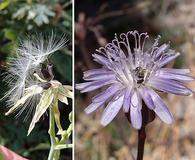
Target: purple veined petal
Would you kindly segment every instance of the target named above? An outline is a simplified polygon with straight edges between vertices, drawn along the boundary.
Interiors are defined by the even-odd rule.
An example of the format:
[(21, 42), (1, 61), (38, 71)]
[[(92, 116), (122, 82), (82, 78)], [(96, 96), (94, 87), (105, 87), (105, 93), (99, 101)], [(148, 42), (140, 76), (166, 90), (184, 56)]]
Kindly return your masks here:
[(174, 94), (178, 95), (189, 96), (193, 94), (192, 91), (185, 86), (180, 82), (173, 80), (169, 79), (159, 78), (155, 76), (149, 79), (148, 84), (157, 89), (158, 90), (165, 92)]
[(111, 84), (115, 82), (114, 80), (102, 80), (100, 81), (87, 82), (81, 83), (76, 85), (76, 89), (81, 90), (81, 93), (88, 92), (95, 90), (109, 84)]
[(76, 89), (78, 90), (82, 90), (87, 87), (93, 84), (95, 82), (91, 81), (93, 82), (87, 82), (76, 84)]
[(117, 114), (121, 108), (123, 103), (123, 100), (124, 96), (119, 97), (117, 100), (114, 101), (111, 101), (105, 109), (102, 115), (101, 120), (101, 124), (104, 126), (108, 125), (114, 118)]
[(130, 109), (130, 114), (132, 126), (137, 129), (140, 129), (142, 124), (142, 119), (141, 110), (138, 108), (131, 106)]
[(126, 114), (129, 110), (130, 106), (131, 103), (130, 100), (132, 91), (132, 87), (128, 87), (125, 92), (123, 106), (123, 110)]
[(114, 95), (120, 88), (120, 86), (116, 84), (114, 84), (112, 85), (104, 91), (100, 93), (94, 97), (92, 99), (93, 102), (99, 102), (104, 101), (108, 99)]
[(101, 74), (106, 74), (113, 73), (113, 72), (109, 70), (104, 68), (99, 68), (101, 69), (93, 69), (86, 71), (83, 73), (84, 77), (87, 77)]
[(93, 112), (102, 106), (105, 102), (106, 101), (100, 101), (102, 102), (92, 103), (86, 108), (84, 109), (86, 110), (84, 110), (86, 114), (89, 114)]
[(183, 74), (187, 75), (191, 73), (190, 70), (191, 69), (182, 69), (168, 68), (162, 68), (159, 70), (166, 72), (171, 73), (175, 72), (173, 73), (179, 74)]
[(159, 63), (158, 61), (159, 65), (158, 63), (159, 68), (160, 68), (167, 64), (178, 57), (180, 54), (181, 53), (175, 53), (173, 51), (169, 51), (174, 53), (170, 53), (170, 55), (165, 56), (167, 57), (162, 58), (162, 61), (161, 59)]
[(97, 54), (93, 54), (92, 56), (94, 57), (94, 61), (98, 62), (100, 64), (107, 66), (111, 64), (108, 58)]
[(76, 88), (77, 90), (81, 90), (94, 83), (90, 82), (85, 82), (83, 83), (76, 84)]
[(148, 88), (144, 87), (143, 87), (139, 89), (139, 92), (144, 102), (149, 109), (153, 110), (154, 108), (154, 104), (152, 99), (150, 95), (150, 91), (149, 93)]
[(156, 76), (158, 76), (160, 78), (171, 79), (179, 81), (185, 81), (183, 82), (188, 81), (186, 82), (191, 81), (195, 80), (195, 78), (190, 75), (189, 74), (190, 71), (187, 69), (174, 69), (162, 68), (158, 70), (156, 74)]
[(132, 94), (131, 95), (131, 106), (136, 107), (141, 107), (141, 104), (140, 106), (141, 102), (140, 96), (138, 92), (134, 90)]
[(115, 101), (118, 100), (122, 95), (124, 99), (124, 96), (125, 92), (124, 88), (122, 88), (119, 90), (113, 95), (112, 100), (113, 101)]
[(141, 109), (141, 100), (138, 93), (135, 90), (131, 97), (131, 102), (130, 111), (130, 115), (132, 126), (137, 129), (140, 129), (142, 124), (142, 120)]
[(112, 71), (111, 73), (109, 72), (105, 74), (98, 74), (90, 76), (86, 76), (88, 77), (84, 76), (83, 79), (88, 81), (97, 80), (102, 80), (106, 79), (107, 80), (111, 79), (115, 79), (115, 75)]
[(162, 121), (168, 124), (171, 124), (173, 122), (173, 118), (166, 105), (157, 93), (155, 93), (152, 89), (148, 89), (148, 91), (150, 94), (152, 98), (153, 102), (155, 106), (154, 111)]

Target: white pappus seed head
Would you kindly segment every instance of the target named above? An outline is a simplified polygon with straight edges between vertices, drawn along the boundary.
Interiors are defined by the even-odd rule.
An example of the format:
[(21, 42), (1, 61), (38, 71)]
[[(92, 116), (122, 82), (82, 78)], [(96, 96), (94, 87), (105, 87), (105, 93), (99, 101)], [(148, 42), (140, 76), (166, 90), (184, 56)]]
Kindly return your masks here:
[[(40, 34), (35, 36), (29, 37), (25, 40), (21, 42), (17, 50), (16, 51), (16, 57), (14, 58), (10, 58), (9, 62), (8, 63), (9, 67), (8, 71), (4, 75), (4, 80), (7, 84), (9, 88), (5, 95), (2, 99), (6, 99), (8, 107), (10, 107), (14, 105), (25, 93), (25, 88), (30, 87), (30, 86), (39, 84), (41, 82), (33, 75), (35, 71), (40, 70), (41, 70), (41, 64), (49, 58), (54, 52), (63, 48), (67, 44), (67, 40), (64, 34), (59, 40), (53, 32), (48, 36), (43, 36), (43, 34)], [(36, 104), (40, 97), (36, 95), (29, 98), (27, 102), (20, 107), (20, 111), (18, 114), (20, 115), (21, 112), (28, 107), (29, 112), (33, 111), (33, 106), (37, 106), (34, 104)]]

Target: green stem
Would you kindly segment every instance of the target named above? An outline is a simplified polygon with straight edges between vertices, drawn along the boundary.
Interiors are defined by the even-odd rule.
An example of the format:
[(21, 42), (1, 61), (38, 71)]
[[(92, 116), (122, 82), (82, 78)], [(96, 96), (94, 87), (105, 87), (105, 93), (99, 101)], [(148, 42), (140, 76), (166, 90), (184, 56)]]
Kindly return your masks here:
[[(51, 145), (49, 155), (48, 160), (59, 160), (60, 156), (60, 151), (61, 149), (72, 148), (72, 144), (65, 144), (65, 142), (71, 134), (72, 130), (72, 123), (71, 123), (66, 131), (61, 135), (61, 139), (60, 140), (56, 137), (55, 128), (55, 119), (56, 121), (55, 112), (55, 106), (52, 106), (49, 110), (49, 128), (48, 132), (50, 136)], [(56, 105), (57, 106), (55, 102), (54, 105)]]
[(56, 144), (55, 150), (60, 150), (70, 148), (74, 147), (73, 146), (72, 144), (63, 144), (65, 145), (58, 144), (57, 146)]
[(68, 128), (66, 132), (63, 134), (62, 135), (61, 139), (58, 144), (61, 145), (65, 144), (65, 142), (69, 137), (71, 135), (72, 129), (72, 123), (71, 123)]
[(51, 145), (49, 155), (48, 160), (52, 160), (54, 159), (55, 149), (56, 142), (55, 131), (55, 125), (54, 116), (53, 107), (51, 107), (49, 111), (49, 128), (48, 132), (50, 136)]

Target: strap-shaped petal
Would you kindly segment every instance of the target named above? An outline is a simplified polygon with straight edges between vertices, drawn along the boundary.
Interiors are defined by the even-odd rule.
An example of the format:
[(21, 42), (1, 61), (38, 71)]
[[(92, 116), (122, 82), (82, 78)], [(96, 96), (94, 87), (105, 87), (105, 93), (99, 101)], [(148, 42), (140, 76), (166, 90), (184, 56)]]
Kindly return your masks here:
[(124, 112), (128, 112), (130, 107), (130, 103), (132, 103), (130, 101), (132, 100), (130, 100), (132, 92), (132, 88), (130, 85), (126, 90), (124, 96), (123, 109)]
[(185, 82), (189, 82), (195, 80), (195, 78), (194, 77), (190, 75), (190, 70), (188, 69), (176, 69), (166, 68), (162, 68), (158, 70), (155, 76), (159, 77), (160, 78), (169, 79)]
[(162, 121), (168, 124), (171, 124), (173, 122), (173, 118), (166, 105), (157, 93), (151, 89), (148, 89), (149, 94), (150, 94), (152, 99), (155, 106), (154, 111), (159, 117)]
[(85, 113), (89, 114), (93, 112), (102, 106), (105, 102), (106, 101), (102, 101), (100, 102), (92, 103), (86, 108), (85, 108), (84, 112), (85, 110)]
[(105, 109), (102, 115), (101, 119), (101, 123), (104, 127), (105, 126), (111, 122), (117, 114), (122, 106), (123, 102), (124, 96), (120, 96), (122, 97), (119, 97), (116, 99), (110, 102), (106, 108)]
[(131, 99), (130, 114), (131, 122), (133, 127), (137, 129), (140, 129), (142, 125), (142, 121), (141, 108), (141, 100), (139, 95), (137, 91), (133, 91), (135, 92), (131, 95)]
[(94, 97), (92, 99), (93, 102), (98, 102), (105, 101), (114, 95), (120, 88), (120, 86), (116, 84), (114, 84), (109, 87), (104, 91), (100, 93)]
[(151, 78), (150, 79), (148, 83), (150, 85), (158, 90), (165, 92), (174, 94), (179, 95), (188, 96), (192, 95), (192, 91), (188, 88), (182, 83), (171, 79), (159, 78), (155, 76)]
[(139, 90), (139, 92), (144, 102), (147, 106), (149, 109), (153, 110), (155, 106), (154, 105), (153, 101), (151, 97), (149, 89), (146, 87), (141, 87)]

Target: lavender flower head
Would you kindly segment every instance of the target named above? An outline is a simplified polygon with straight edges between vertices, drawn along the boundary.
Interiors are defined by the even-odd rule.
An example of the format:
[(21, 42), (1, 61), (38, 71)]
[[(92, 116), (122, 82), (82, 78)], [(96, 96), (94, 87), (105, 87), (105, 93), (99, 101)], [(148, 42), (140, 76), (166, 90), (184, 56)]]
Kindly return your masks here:
[(82, 92), (80, 93), (89, 92), (104, 87), (106, 88), (92, 99), (92, 103), (84, 110), (87, 114), (91, 113), (105, 104), (107, 104), (107, 106), (103, 112), (101, 119), (101, 123), (104, 127), (111, 122), (120, 110), (122, 108), (125, 113), (129, 112), (132, 125), (135, 129), (140, 129), (142, 125), (142, 116), (141, 112), (142, 108), (142, 100), (150, 110), (153, 110), (158, 117), (165, 123), (170, 124), (173, 122), (173, 118), (166, 105), (160, 97), (155, 91), (155, 90), (168, 93), (185, 96), (189, 96), (194, 93), (184, 83), (195, 80), (190, 74), (190, 69), (180, 69), (162, 68), (167, 64), (179, 56), (175, 51), (169, 48), (169, 44), (163, 44), (159, 46), (158, 42), (160, 37), (156, 38), (151, 48), (146, 50), (145, 43), (147, 38), (149, 38), (148, 33), (139, 33), (136, 31), (129, 31), (128, 33), (120, 35), (119, 39), (115, 35), (115, 39), (104, 47), (100, 48), (92, 55), (95, 61), (102, 65), (102, 67), (97, 69), (92, 69), (85, 72), (84, 73), (83, 79), (87, 81), (76, 85), (76, 88)]

